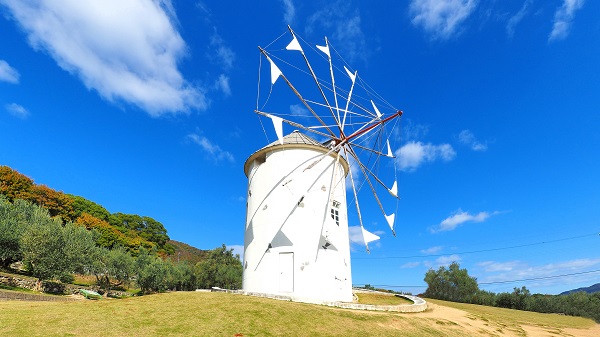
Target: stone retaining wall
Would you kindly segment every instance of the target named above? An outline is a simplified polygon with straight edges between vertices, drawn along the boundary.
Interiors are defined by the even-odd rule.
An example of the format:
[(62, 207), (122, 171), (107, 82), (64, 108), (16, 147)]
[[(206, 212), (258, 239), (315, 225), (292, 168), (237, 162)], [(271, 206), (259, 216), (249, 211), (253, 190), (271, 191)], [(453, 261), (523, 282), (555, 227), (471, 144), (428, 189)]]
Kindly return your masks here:
[[(279, 300), (316, 304), (325, 305), (334, 307), (359, 310), (378, 311), (386, 311), (408, 313), (424, 312), (427, 308), (427, 302), (421, 298), (412, 295), (396, 294), (395, 295), (396, 296), (405, 298), (413, 302), (413, 304), (391, 305), (374, 305), (343, 302), (316, 302), (314, 301), (296, 298), (289, 296), (276, 295), (261, 293), (246, 292), (242, 290), (229, 290), (217, 288), (214, 288), (209, 291), (224, 292), (249, 296), (269, 298)], [(364, 292), (370, 292), (381, 293), (376, 291), (365, 291), (356, 289), (353, 291), (357, 293)], [(395, 294), (383, 293), (392, 296)]]
[[(36, 278), (20, 275), (11, 274), (0, 272), (0, 284), (1, 284), (13, 287), (17, 287), (50, 294), (66, 295), (79, 294), (79, 290), (82, 289), (95, 291), (101, 294), (105, 294), (103, 290), (96, 286), (82, 286), (49, 281), (38, 281)], [(131, 296), (128, 293), (120, 291), (111, 290), (108, 294), (109, 297), (118, 297)]]

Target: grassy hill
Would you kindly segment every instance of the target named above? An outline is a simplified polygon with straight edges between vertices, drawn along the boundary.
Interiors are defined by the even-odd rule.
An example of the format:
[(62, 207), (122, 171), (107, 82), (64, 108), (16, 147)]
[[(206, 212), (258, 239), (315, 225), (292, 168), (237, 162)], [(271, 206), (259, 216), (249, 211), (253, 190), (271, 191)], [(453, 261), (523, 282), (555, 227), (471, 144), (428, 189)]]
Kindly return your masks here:
[(600, 336), (600, 326), (588, 319), (550, 314), (543, 314), (438, 301), (433, 301), (430, 309), (423, 313), (407, 314), (357, 311), (222, 293), (186, 292), (175, 292), (117, 300), (84, 301), (55, 303), (47, 302), (0, 301), (0, 335), (7, 336), (239, 336), (450, 336)]

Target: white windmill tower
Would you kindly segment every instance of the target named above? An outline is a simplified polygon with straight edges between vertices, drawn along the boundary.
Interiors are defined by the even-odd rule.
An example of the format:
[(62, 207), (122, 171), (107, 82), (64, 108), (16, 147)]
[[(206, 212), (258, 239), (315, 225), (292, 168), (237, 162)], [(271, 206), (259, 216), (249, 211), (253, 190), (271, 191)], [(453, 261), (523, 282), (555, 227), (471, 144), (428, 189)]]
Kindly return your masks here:
[[(311, 50), (324, 61), (316, 65), (311, 64), (295, 33), (288, 26), (292, 40), (285, 48), (276, 48), (276, 41), (272, 42), (273, 52), (259, 47), (261, 54), (269, 63), (271, 83), (259, 85), (256, 113), (269, 118), (273, 123), (278, 140), (253, 153), (245, 163), (244, 170), (249, 180), (244, 255), (243, 288), (246, 292), (288, 296), (298, 301), (321, 303), (331, 301), (352, 301), (348, 203), (352, 204), (357, 223), (368, 251), (368, 243), (380, 238), (364, 228), (359, 199), (366, 189), (374, 206), (379, 207), (394, 235), (394, 213), (388, 214), (384, 209), (384, 201), (377, 195), (380, 188), (389, 192), (397, 206), (397, 184), (395, 180), (394, 160), (389, 140), (391, 130), (385, 127), (402, 114), (375, 93), (353, 72), (343, 65), (343, 72), (334, 63), (329, 43)], [(381, 169), (394, 171), (392, 187), (387, 187), (377, 173)], [(319, 140), (298, 131), (283, 136), (283, 123), (289, 124)], [(298, 87), (306, 84), (306, 76), (314, 83), (301, 94)], [(263, 89), (269, 93), (262, 107), (258, 107)], [(299, 61), (306, 64), (306, 72), (293, 65)], [(393, 112), (387, 115), (380, 112), (379, 104)], [(328, 75), (327, 81), (316, 76), (319, 71)], [(288, 88), (275, 84), (281, 76)], [(351, 189), (350, 203), (346, 197), (347, 183)], [(288, 93), (299, 104), (290, 106)], [(279, 93), (283, 100), (271, 97), (271, 93)], [(383, 158), (388, 159), (388, 163), (380, 163)], [(343, 84), (338, 86), (336, 79)]]

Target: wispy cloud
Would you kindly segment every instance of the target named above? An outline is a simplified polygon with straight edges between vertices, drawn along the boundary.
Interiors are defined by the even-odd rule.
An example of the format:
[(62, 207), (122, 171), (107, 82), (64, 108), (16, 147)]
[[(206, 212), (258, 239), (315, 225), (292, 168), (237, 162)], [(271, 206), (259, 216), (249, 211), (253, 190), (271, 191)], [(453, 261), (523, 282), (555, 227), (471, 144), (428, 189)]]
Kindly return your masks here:
[(150, 0), (112, 1), (97, 0), (35, 1), (4, 0), (3, 4), (9, 9), (13, 18), (27, 34), (29, 43), (35, 49), (48, 53), (60, 67), (80, 78), (87, 88), (95, 90), (105, 99), (111, 102), (122, 101), (139, 107), (155, 117), (167, 113), (187, 112), (193, 109), (206, 109), (208, 102), (202, 90), (193, 86), (184, 79), (177, 66), (178, 61), (187, 54), (186, 44), (174, 26), (176, 20), (170, 0)]
[(10, 104), (5, 105), (5, 109), (13, 116), (21, 119), (25, 119), (29, 117), (30, 114), (29, 111), (22, 106), (18, 104), (14, 103), (10, 103)]
[(411, 141), (395, 151), (400, 170), (410, 172), (414, 171), (423, 164), (429, 162), (433, 162), (437, 160), (447, 161), (454, 160), (456, 153), (452, 146), (448, 144), (435, 145), (430, 143), (424, 143), (415, 141)]
[(523, 262), (519, 261), (498, 262), (494, 261), (484, 261), (477, 264), (477, 266), (481, 268), (486, 272), (492, 273), (495, 272), (509, 272), (514, 270), (518, 268), (522, 268), (526, 265)]
[(478, 278), (481, 283), (497, 282), (541, 278), (549, 278), (545, 280), (537, 280), (538, 283), (543, 283), (547, 286), (555, 284), (566, 284), (569, 279), (574, 282), (576, 278), (580, 280), (586, 277), (598, 278), (594, 273), (591, 276), (577, 275), (562, 277), (555, 276), (584, 272), (593, 267), (596, 268), (600, 265), (600, 258), (594, 259), (578, 259), (536, 266), (532, 266), (525, 262), (521, 261), (509, 261), (503, 262), (491, 261), (487, 261), (477, 264), (486, 274)]
[(458, 33), (461, 24), (473, 13), (477, 6), (478, 0), (412, 0), (410, 4), (409, 11), (412, 18), (413, 25), (422, 27), (427, 33), (431, 34), (434, 38), (445, 39), (450, 38)]
[(415, 140), (419, 140), (423, 138), (427, 135), (429, 131), (429, 127), (426, 125), (413, 123), (411, 119), (407, 119), (402, 129), (402, 134), (403, 138), (407, 141)]
[(290, 108), (290, 113), (295, 116), (303, 117), (307, 117), (311, 116), (311, 113), (304, 107), (298, 104), (293, 104), (295, 105), (290, 105), (289, 110)]
[(9, 83), (17, 84), (19, 83), (20, 75), (17, 70), (11, 67), (6, 61), (2, 60), (0, 60), (0, 81), (8, 82)]
[(450, 231), (455, 229), (459, 226), (465, 223), (472, 222), (478, 223), (483, 222), (492, 216), (501, 213), (497, 211), (489, 213), (490, 212), (481, 212), (474, 215), (459, 209), (447, 218), (443, 220), (440, 224), (431, 230), (433, 233), (445, 231)]
[(564, 1), (561, 7), (559, 7), (555, 13), (553, 27), (552, 31), (549, 36), (548, 41), (550, 42), (552, 41), (565, 39), (568, 35), (570, 30), (571, 25), (575, 15), (575, 12), (583, 7), (585, 0), (564, 0)]
[(350, 62), (360, 59), (365, 59), (368, 55), (366, 38), (361, 25), (361, 16), (359, 10), (353, 5), (351, 1), (342, 0), (338, 0), (322, 7), (322, 9), (316, 12), (307, 19), (306, 31), (311, 34), (313, 31), (322, 32), (330, 32), (328, 37), (333, 46)]
[(295, 6), (292, 0), (280, 0), (283, 6), (284, 12), (284, 23), (289, 25), (293, 23), (295, 19), (295, 11), (296, 13)]
[(229, 78), (226, 74), (221, 74), (218, 78), (215, 83), (215, 88), (220, 91), (226, 96), (231, 96), (231, 90), (229, 82)]
[(421, 263), (419, 262), (408, 262), (404, 264), (399, 267), (403, 269), (415, 268), (421, 265)]
[(426, 255), (435, 254), (441, 251), (444, 248), (441, 246), (436, 246), (426, 249), (420, 251), (420, 252)]
[(532, 0), (526, 0), (520, 10), (508, 20), (508, 22), (506, 28), (507, 35), (511, 38), (514, 36), (515, 28), (522, 20), (525, 17), (532, 2)]
[(223, 70), (230, 70), (233, 68), (236, 57), (236, 55), (232, 49), (227, 45), (225, 41), (217, 32), (215, 27), (212, 37), (211, 36), (208, 54), (209, 58), (221, 66)]
[(487, 148), (487, 144), (482, 143), (476, 139), (476, 138), (471, 131), (467, 130), (462, 130), (464, 131), (461, 131), (458, 137), (460, 143), (469, 147), (473, 150), (476, 151), (486, 151), (488, 147)]
[(205, 137), (198, 134), (187, 134), (187, 139), (200, 146), (200, 148), (216, 162), (225, 161), (234, 162), (234, 156), (230, 152), (223, 150), (220, 146), (213, 143)]
[(434, 267), (447, 266), (454, 262), (458, 262), (461, 260), (460, 256), (456, 254), (451, 254), (453, 255), (442, 256), (436, 259), (432, 266)]

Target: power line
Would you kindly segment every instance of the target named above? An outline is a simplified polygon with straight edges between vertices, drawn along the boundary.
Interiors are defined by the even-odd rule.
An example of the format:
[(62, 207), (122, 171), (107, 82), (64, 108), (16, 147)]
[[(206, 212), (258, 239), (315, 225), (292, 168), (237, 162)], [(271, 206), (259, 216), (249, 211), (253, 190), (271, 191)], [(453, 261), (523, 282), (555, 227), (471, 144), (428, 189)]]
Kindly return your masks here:
[[(499, 284), (514, 283), (519, 282), (540, 280), (560, 278), (570, 276), (589, 274), (600, 272), (600, 268), (596, 270), (565, 274), (548, 276), (542, 277), (529, 278), (513, 280), (498, 281), (488, 282), (483, 282), (477, 284), (479, 285), (488, 285)], [(427, 287), (426, 283), (425, 285), (371, 285), (374, 287), (401, 288), (418, 288)], [(366, 284), (362, 284), (363, 286)]]
[(558, 275), (542, 277), (530, 278), (516, 280), (506, 281), (501, 281), (487, 282), (477, 283), (480, 285), (484, 285), (499, 284), (510, 283), (528, 281), (541, 280), (558, 278), (577, 275), (589, 274), (593, 273), (600, 272), (600, 269), (597, 270), (574, 273)]
[[(462, 255), (488, 252), (505, 250), (519, 248), (527, 247), (570, 240), (578, 239), (586, 237), (595, 236), (599, 233), (594, 233), (592, 234), (588, 234), (577, 236), (559, 239), (519, 245), (487, 249), (459, 252), (451, 253), (454, 254), (462, 254)], [(352, 260), (359, 260), (363, 259), (367, 260), (382, 259), (402, 259), (415, 258), (438, 257), (448, 255), (448, 253), (444, 254), (425, 254), (421, 255), (399, 256), (377, 257), (353, 257)]]

